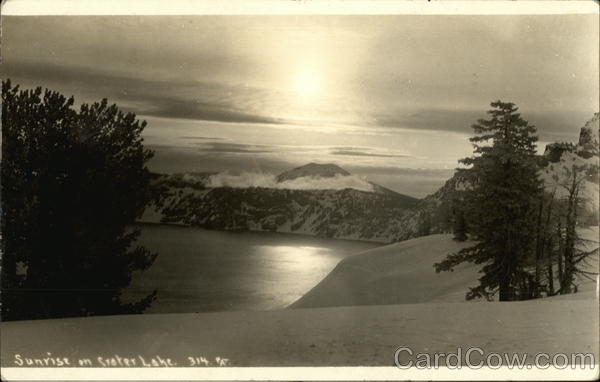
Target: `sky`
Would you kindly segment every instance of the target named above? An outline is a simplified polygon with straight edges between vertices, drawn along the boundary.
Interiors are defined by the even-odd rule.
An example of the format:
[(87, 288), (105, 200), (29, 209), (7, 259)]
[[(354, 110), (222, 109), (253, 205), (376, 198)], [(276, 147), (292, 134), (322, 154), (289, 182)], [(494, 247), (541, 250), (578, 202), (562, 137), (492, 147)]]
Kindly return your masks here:
[(144, 133), (145, 144), (157, 153), (149, 165), (151, 170), (164, 173), (212, 171), (277, 173), (311, 162), (337, 164), (356, 175), (409, 195), (421, 197), (436, 190), (450, 177), (459, 159), (471, 154), (471, 124), (484, 117), (491, 101), (499, 99), (516, 103), (525, 119), (538, 127), (541, 151), (547, 142), (576, 140), (581, 126), (599, 110), (599, 23), (597, 15), (477, 16), (424, 16), (406, 15), (360, 16), (226, 16), (6, 16), (2, 17), (2, 76), (24, 87), (44, 86), (75, 97), (76, 103), (89, 103), (105, 98), (149, 123)]

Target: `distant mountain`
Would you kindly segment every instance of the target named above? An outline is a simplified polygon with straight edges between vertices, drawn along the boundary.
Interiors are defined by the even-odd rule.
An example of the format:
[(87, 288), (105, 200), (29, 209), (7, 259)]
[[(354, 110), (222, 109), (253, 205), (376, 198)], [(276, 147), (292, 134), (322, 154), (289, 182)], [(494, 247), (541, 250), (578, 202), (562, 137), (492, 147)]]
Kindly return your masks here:
[[(215, 174), (202, 173), (196, 174), (155, 175), (154, 183), (159, 192), (155, 204), (147, 209), (141, 221), (191, 225), (220, 230), (235, 230), (268, 231), (298, 233), (329, 237), (391, 242), (404, 238), (404, 229), (402, 222), (408, 212), (418, 204), (418, 199), (397, 193), (375, 184), (370, 192), (352, 188), (336, 189), (298, 189), (255, 187), (236, 188), (232, 187), (208, 187), (210, 176)], [(352, 177), (349, 172), (333, 164), (316, 164), (312, 163), (283, 173), (277, 177), (278, 183), (299, 182), (305, 179), (337, 178)]]
[[(463, 207), (462, 192), (469, 184), (456, 173), (436, 192), (422, 199), (418, 199), (398, 193), (373, 183), (369, 190), (349, 188), (337, 189), (290, 189), (279, 186), (311, 179), (343, 179), (354, 175), (336, 165), (311, 163), (282, 173), (277, 177), (276, 188), (260, 187), (235, 188), (231, 187), (207, 187), (208, 179), (215, 174), (205, 173), (166, 175), (157, 175), (154, 181), (160, 191), (155, 204), (148, 208), (142, 219), (146, 221), (192, 225), (221, 230), (244, 230), (298, 233), (329, 237), (375, 241), (389, 243), (431, 234), (451, 232), (455, 211)], [(544, 181), (547, 188), (551, 188), (568, 172), (573, 163), (585, 165), (586, 176), (581, 195), (586, 201), (580, 219), (583, 225), (598, 225), (599, 194), (598, 175), (598, 157), (599, 113), (581, 129), (577, 143), (556, 143), (548, 145), (544, 155), (540, 156), (540, 176)]]
[(293, 169), (282, 173), (276, 177), (277, 182), (282, 182), (303, 177), (312, 177), (329, 178), (337, 176), (350, 176), (351, 174), (335, 164), (325, 164), (309, 163), (309, 164), (299, 167)]
[[(278, 183), (283, 183), (304, 178), (336, 178), (341, 179), (342, 177), (353, 176), (352, 174), (337, 165), (329, 163), (325, 164), (309, 163), (309, 164), (295, 168), (280, 174), (275, 178)], [(363, 181), (365, 184), (370, 185), (370, 192), (376, 192), (374, 193), (402, 196), (404, 195), (372, 182)]]

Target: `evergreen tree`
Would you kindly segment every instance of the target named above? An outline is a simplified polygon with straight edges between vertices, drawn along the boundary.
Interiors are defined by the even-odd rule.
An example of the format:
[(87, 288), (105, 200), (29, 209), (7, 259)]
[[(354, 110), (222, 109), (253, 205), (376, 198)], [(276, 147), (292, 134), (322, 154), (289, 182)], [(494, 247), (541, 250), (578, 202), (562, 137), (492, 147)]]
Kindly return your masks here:
[(464, 211), (459, 208), (455, 208), (454, 217), (454, 223), (453, 228), (454, 240), (460, 241), (464, 241), (468, 239), (467, 233), (468, 231), (467, 223), (464, 215)]
[(541, 185), (537, 175), (535, 127), (531, 125), (517, 113), (518, 108), (514, 104), (497, 101), (491, 103), (490, 118), (486, 120), (482, 119), (472, 126), (476, 135), (469, 140), (474, 144), (474, 156), (460, 160), (467, 167), (459, 170), (469, 184), (465, 194), (467, 220), (469, 224), (469, 232), (476, 244), (448, 256), (443, 262), (435, 264), (436, 272), (452, 270), (456, 265), (465, 262), (483, 264), (478, 286), (471, 288), (467, 295), (467, 299), (483, 297), (490, 299), (498, 292), (500, 301), (529, 298), (533, 289), (534, 277), (526, 270), (527, 263), (533, 257), (535, 236), (536, 208)]
[(432, 226), (431, 218), (431, 214), (426, 211), (420, 213), (418, 217), (419, 219), (418, 232), (417, 230), (418, 236), (427, 236), (431, 234)]
[(8, 80), (2, 83), (2, 232), (3, 248), (2, 271), (2, 320), (32, 319), (142, 312), (154, 298), (156, 291), (134, 304), (122, 304), (118, 295), (129, 283), (133, 271), (148, 268), (155, 258), (146, 248), (133, 245), (139, 233), (131, 225), (142, 213), (151, 197), (149, 172), (145, 165), (153, 154), (143, 147), (140, 135), (146, 125), (130, 113), (124, 114), (115, 105), (109, 106), (106, 100), (91, 105), (83, 104), (78, 111), (73, 108), (74, 99), (48, 90), (21, 90)]

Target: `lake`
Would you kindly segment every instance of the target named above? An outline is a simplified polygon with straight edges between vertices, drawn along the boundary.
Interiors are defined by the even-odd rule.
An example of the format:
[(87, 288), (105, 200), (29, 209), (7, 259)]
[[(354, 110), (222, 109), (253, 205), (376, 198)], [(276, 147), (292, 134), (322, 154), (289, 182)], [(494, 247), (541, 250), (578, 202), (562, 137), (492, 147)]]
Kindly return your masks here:
[(158, 297), (145, 313), (173, 313), (242, 310), (266, 310), (283, 308), (295, 301), (319, 282), (345, 257), (376, 247), (381, 244), (358, 241), (330, 239), (303, 235), (278, 233), (213, 231), (193, 227), (153, 224), (140, 224), (141, 232), (138, 243), (159, 254), (154, 264), (144, 272), (136, 272), (129, 288), (124, 292), (123, 299), (127, 301), (143, 296), (154, 289), (158, 289)]

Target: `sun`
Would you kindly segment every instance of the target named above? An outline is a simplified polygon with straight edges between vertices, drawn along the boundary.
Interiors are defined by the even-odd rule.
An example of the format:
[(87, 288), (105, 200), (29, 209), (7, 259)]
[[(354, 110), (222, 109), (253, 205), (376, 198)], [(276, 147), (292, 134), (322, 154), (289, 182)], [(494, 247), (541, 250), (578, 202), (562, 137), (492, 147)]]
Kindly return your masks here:
[(306, 102), (313, 100), (319, 96), (322, 90), (321, 78), (318, 72), (311, 68), (304, 68), (296, 73), (293, 79), (292, 89), (299, 99)]

